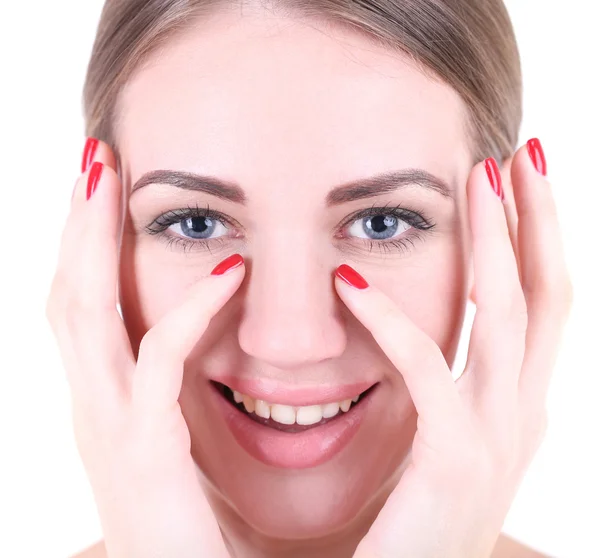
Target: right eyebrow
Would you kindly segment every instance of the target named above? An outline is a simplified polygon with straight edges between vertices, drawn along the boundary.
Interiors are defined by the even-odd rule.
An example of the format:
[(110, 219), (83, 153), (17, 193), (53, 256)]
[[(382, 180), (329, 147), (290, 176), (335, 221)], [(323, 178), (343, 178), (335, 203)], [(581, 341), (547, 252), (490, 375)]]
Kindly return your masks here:
[(188, 172), (168, 170), (156, 170), (145, 173), (139, 180), (138, 178), (131, 191), (131, 195), (142, 188), (151, 184), (166, 184), (182, 189), (203, 192), (224, 200), (243, 205), (246, 205), (247, 199), (243, 189), (238, 185), (232, 182), (208, 176)]

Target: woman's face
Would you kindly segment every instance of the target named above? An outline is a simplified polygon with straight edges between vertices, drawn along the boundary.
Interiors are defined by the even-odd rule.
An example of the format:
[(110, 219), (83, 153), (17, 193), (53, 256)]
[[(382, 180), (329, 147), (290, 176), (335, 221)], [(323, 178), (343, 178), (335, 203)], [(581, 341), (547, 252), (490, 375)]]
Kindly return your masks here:
[[(165, 313), (185, 300), (189, 288), (232, 253), (243, 254), (247, 267), (243, 285), (215, 317), (187, 360), (180, 402), (191, 432), (193, 455), (204, 475), (213, 505), (264, 534), (286, 538), (307, 538), (341, 530), (362, 512), (366, 518), (390, 488), (411, 445), (416, 416), (400, 372), (393, 367), (371, 335), (347, 309), (334, 290), (334, 269), (346, 262), (391, 297), (406, 314), (439, 345), (450, 367), (454, 360), (469, 289), (469, 245), (465, 185), (471, 166), (462, 100), (450, 87), (431, 79), (404, 58), (347, 29), (316, 27), (269, 16), (223, 14), (203, 22), (165, 48), (132, 78), (122, 93), (118, 135), (124, 186), (130, 193), (123, 251), (120, 292), (123, 314), (134, 346)], [(250, 394), (272, 393), (264, 398), (270, 403), (302, 401), (303, 405), (331, 402), (338, 390), (351, 385), (350, 398), (374, 384), (378, 385), (347, 412), (303, 432), (289, 433), (259, 424), (226, 401), (209, 380), (220, 382)], [(189, 190), (165, 183), (150, 183), (132, 192), (142, 176), (157, 169), (193, 173), (228, 183), (226, 189)], [(420, 183), (395, 180), (368, 182), (373, 176), (410, 170), (422, 172)], [(449, 187), (447, 195), (432, 187), (426, 173)], [(197, 208), (217, 212), (209, 219), (188, 212)], [(356, 217), (359, 211), (374, 209), (369, 216)], [(235, 413), (233, 429), (224, 416)]]

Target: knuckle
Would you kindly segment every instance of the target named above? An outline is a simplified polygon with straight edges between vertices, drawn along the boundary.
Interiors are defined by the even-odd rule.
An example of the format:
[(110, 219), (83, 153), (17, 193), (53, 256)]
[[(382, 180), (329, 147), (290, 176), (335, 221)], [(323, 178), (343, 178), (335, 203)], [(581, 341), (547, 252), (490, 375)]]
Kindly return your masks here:
[(546, 436), (548, 425), (548, 414), (544, 404), (540, 405), (530, 406), (522, 411), (520, 419), (519, 438), (519, 459), (526, 465), (530, 462), (533, 457), (540, 447)]
[(64, 294), (65, 290), (64, 286), (64, 281), (58, 271), (54, 277), (47, 297), (45, 303), (45, 314), (46, 318), (51, 324), (55, 323), (56, 319), (64, 305)]
[(442, 351), (436, 342), (431, 337), (421, 337), (415, 340), (411, 344), (415, 347), (414, 354), (419, 356), (419, 360), (422, 364), (423, 368), (437, 369), (446, 362)]
[(556, 300), (558, 304), (559, 311), (562, 315), (566, 317), (570, 314), (574, 299), (574, 290), (573, 285), (571, 279), (567, 276), (562, 282), (560, 286), (557, 290)]
[(384, 304), (382, 304), (381, 310), (379, 314), (378, 322), (386, 324), (386, 328), (387, 327), (392, 325), (396, 318), (396, 310), (393, 304), (386, 300)]
[(486, 483), (494, 476), (494, 472), (497, 464), (484, 439), (474, 430), (470, 433), (465, 433), (458, 439), (447, 440), (451, 447), (444, 453), (448, 456), (445, 460), (445, 481), (455, 481), (459, 483), (465, 482), (470, 483)]
[(84, 323), (89, 323), (96, 324), (101, 323), (103, 317), (106, 310), (104, 306), (96, 301), (92, 293), (82, 292), (76, 292), (68, 298), (65, 304), (65, 313), (69, 322), (74, 325), (80, 326)]
[(503, 324), (512, 327), (516, 327), (520, 330), (524, 330), (528, 322), (528, 311), (527, 302), (523, 291), (520, 287), (508, 292), (496, 295), (494, 300), (489, 306), (489, 316), (494, 324)]
[(569, 277), (556, 278), (545, 276), (542, 274), (536, 276), (535, 281), (527, 285), (527, 291), (533, 298), (537, 299), (538, 303), (545, 307), (553, 313), (562, 316), (567, 316), (570, 312), (573, 303), (574, 291), (572, 283)]
[(73, 332), (79, 331), (83, 321), (84, 310), (79, 301), (73, 298), (69, 298), (64, 305), (63, 317), (65, 325), (68, 331)]
[[(162, 332), (160, 327), (154, 326), (147, 331), (142, 338), (139, 345), (139, 358), (142, 358), (148, 362), (156, 362), (164, 351), (164, 341)], [(160, 351), (159, 347), (163, 347)]]
[(52, 294), (46, 299), (45, 306), (45, 316), (47, 321), (53, 326), (55, 322), (55, 317), (58, 311), (57, 308), (57, 302), (54, 294)]
[(528, 312), (526, 302), (524, 296), (520, 293), (514, 297), (511, 304), (510, 312), (514, 319), (520, 323), (524, 321), (525, 323), (527, 322)]
[(71, 336), (80, 337), (83, 332), (90, 329), (90, 327), (97, 327), (102, 324), (102, 320), (97, 310), (90, 302), (77, 297), (69, 297), (64, 304), (64, 308), (62, 312), (63, 320), (67, 330)]
[(544, 410), (529, 416), (524, 431), (525, 431), (524, 436), (527, 445), (535, 452), (541, 445), (546, 435), (548, 427), (548, 413)]
[(511, 296), (510, 300), (506, 307), (506, 316), (505, 316), (507, 323), (513, 326), (518, 332), (522, 333), (526, 331), (528, 323), (528, 309), (524, 295), (521, 291)]

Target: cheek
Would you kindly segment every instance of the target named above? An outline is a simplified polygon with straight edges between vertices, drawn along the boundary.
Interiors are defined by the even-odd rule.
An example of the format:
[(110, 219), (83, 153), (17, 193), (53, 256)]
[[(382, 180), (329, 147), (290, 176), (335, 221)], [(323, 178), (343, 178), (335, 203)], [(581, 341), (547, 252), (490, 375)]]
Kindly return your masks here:
[(468, 258), (465, 258), (461, 244), (450, 238), (438, 243), (420, 257), (412, 259), (405, 267), (394, 274), (394, 281), (390, 284), (389, 277), (383, 280), (379, 285), (421, 329), (435, 341), (445, 355), (452, 358), (457, 346), (464, 317), (465, 307), (468, 295)]
[[(136, 246), (134, 242), (123, 241), (120, 269), (120, 297), (124, 320), (132, 340), (139, 342), (145, 333), (153, 326), (169, 311), (184, 301), (185, 295), (189, 288), (198, 281), (204, 271), (203, 266), (193, 265), (166, 267), (154, 251), (145, 247)], [(164, 250), (162, 246), (158, 249)]]

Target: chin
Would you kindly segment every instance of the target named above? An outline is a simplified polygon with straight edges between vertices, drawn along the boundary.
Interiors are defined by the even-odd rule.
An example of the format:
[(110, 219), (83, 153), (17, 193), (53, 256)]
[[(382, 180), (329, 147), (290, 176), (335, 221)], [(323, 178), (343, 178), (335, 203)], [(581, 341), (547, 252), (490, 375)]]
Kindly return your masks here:
[[(332, 404), (324, 417), (317, 415), (299, 422), (315, 421), (311, 425), (285, 424), (272, 425), (273, 417), (253, 416), (259, 397), (254, 397), (254, 409), (248, 397), (257, 395), (256, 385), (240, 384), (222, 379), (205, 382), (201, 389), (183, 389), (180, 402), (192, 435), (192, 454), (201, 472), (208, 496), (217, 514), (232, 514), (256, 531), (270, 537), (296, 540), (330, 535), (351, 526), (359, 515), (370, 514), (391, 489), (390, 485), (408, 452), (414, 431), (414, 423), (409, 424), (414, 409), (406, 392), (399, 397), (397, 387), (383, 381), (355, 384), (338, 389), (326, 389), (315, 395), (315, 390), (271, 393), (266, 396), (296, 408), (351, 400), (335, 413)], [(285, 415), (276, 409), (275, 419), (285, 419)]]

